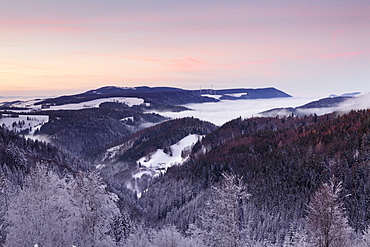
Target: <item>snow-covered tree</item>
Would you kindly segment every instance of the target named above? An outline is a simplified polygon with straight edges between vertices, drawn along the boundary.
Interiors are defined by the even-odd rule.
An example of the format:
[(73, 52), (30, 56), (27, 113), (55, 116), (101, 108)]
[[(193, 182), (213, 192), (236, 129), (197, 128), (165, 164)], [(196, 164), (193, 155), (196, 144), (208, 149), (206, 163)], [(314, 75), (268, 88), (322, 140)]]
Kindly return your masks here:
[(368, 228), (367, 231), (363, 232), (365, 233), (363, 234), (360, 233), (354, 240), (352, 246), (357, 247), (369, 247), (370, 245), (370, 228)]
[(115, 238), (110, 235), (111, 225), (114, 221), (115, 217), (120, 214), (119, 210), (116, 204), (118, 197), (114, 194), (107, 191), (106, 186), (101, 180), (98, 174), (94, 173), (76, 177), (76, 184), (73, 191), (73, 195), (76, 205), (79, 209), (80, 215), (81, 218), (77, 224), (77, 233), (75, 245), (85, 247), (115, 246)]
[(147, 229), (140, 227), (133, 232), (122, 246), (127, 247), (159, 247), (157, 246), (164, 247), (199, 247), (204, 246), (202, 242), (199, 238), (192, 236), (185, 236), (180, 233), (174, 226), (168, 226), (158, 231), (151, 229)]
[(283, 244), (283, 247), (308, 247), (307, 234), (304, 228), (302, 227), (295, 228), (292, 226), (291, 225), (286, 235), (285, 236)]
[(71, 204), (72, 198), (68, 191), (68, 184), (65, 179), (61, 179), (54, 173), (43, 166), (39, 165), (26, 177), (23, 186), (16, 195), (9, 198), (6, 220), (8, 225), (6, 241), (4, 246), (33, 246), (37, 244), (40, 246), (72, 246), (74, 240), (71, 238), (73, 231), (73, 227), (76, 223), (76, 218), (74, 214), (78, 209)]
[(133, 231), (122, 246), (127, 247), (151, 247), (152, 245), (152, 241), (151, 243), (153, 233), (154, 232), (144, 228), (143, 228), (139, 226), (139, 227), (136, 228), (134, 232)]
[(129, 237), (129, 235), (132, 229), (131, 221), (126, 213), (122, 213), (120, 214), (114, 215), (111, 223), (110, 224), (110, 229), (109, 234), (114, 240), (117, 244), (122, 242)]
[(195, 238), (187, 238), (181, 235), (181, 233), (177, 231), (175, 227), (173, 226), (169, 226), (155, 233), (153, 237), (153, 247), (155, 246), (168, 247), (198, 247), (202, 246), (200, 240)]
[(4, 243), (6, 234), (5, 232), (6, 224), (5, 219), (5, 215), (7, 208), (7, 202), (6, 179), (4, 174), (1, 170), (0, 173), (0, 247)]
[[(9, 197), (7, 211), (5, 219), (7, 236), (4, 246), (59, 246), (63, 247), (70, 246), (113, 246), (128, 234), (122, 226), (123, 223), (127, 229), (129, 222), (124, 221), (115, 202), (118, 199), (116, 195), (107, 191), (105, 183), (102, 183), (98, 175), (94, 173), (79, 176), (76, 180), (72, 177), (60, 178), (56, 174), (41, 164), (31, 170), (30, 174), (26, 176), (23, 185), (15, 195)], [(116, 221), (116, 229), (111, 228)]]
[(311, 200), (308, 206), (307, 227), (310, 246), (321, 247), (345, 247), (350, 246), (349, 241), (350, 240), (351, 228), (349, 227), (347, 219), (344, 214), (344, 209), (342, 204), (339, 200), (339, 195), (342, 189), (341, 183), (335, 183), (335, 179), (331, 178), (329, 182), (322, 185), (314, 195)]
[(248, 238), (248, 224), (246, 214), (246, 209), (247, 201), (250, 196), (246, 191), (245, 187), (242, 184), (242, 179), (233, 174), (224, 173), (222, 183), (220, 187), (213, 187), (211, 198), (207, 203), (205, 212), (202, 218), (203, 237), (204, 243), (208, 246), (226, 246), (235, 247), (244, 245)]

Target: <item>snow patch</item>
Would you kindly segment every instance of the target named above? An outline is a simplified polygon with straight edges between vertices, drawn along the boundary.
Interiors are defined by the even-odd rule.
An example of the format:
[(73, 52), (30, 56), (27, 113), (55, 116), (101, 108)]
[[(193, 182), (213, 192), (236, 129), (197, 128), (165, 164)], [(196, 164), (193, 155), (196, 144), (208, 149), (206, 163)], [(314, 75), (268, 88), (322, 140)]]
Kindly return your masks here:
[(9, 129), (15, 131), (19, 132), (28, 129), (30, 130), (29, 134), (34, 134), (35, 131), (40, 129), (42, 125), (49, 121), (49, 116), (41, 115), (27, 115), (7, 114), (2, 114), (2, 118), (0, 118), (0, 125)]
[(79, 103), (68, 104), (60, 105), (55, 105), (47, 104), (43, 106), (34, 104), (41, 102), (43, 100), (33, 100), (23, 101), (12, 104), (13, 107), (28, 108), (28, 110), (12, 110), (15, 112), (28, 112), (32, 111), (53, 110), (78, 110), (88, 108), (98, 108), (101, 103), (108, 102), (113, 102), (124, 103), (131, 107), (135, 105), (139, 105), (144, 104), (144, 99), (133, 97), (112, 97), (108, 98), (104, 98), (87, 101)]
[(171, 151), (172, 151), (172, 155), (165, 153), (162, 149), (158, 149), (155, 153), (151, 155), (149, 159), (147, 157), (143, 157), (138, 160), (137, 163), (139, 167), (143, 167), (159, 171), (158, 174), (162, 171), (166, 171), (169, 167), (183, 163), (187, 157), (183, 158), (182, 156), (182, 152), (188, 150), (189, 152), (192, 147), (199, 139), (199, 135), (192, 134), (194, 135), (189, 135), (170, 147)]
[(135, 87), (119, 87), (119, 88), (127, 90), (131, 90), (129, 89), (133, 90), (137, 90), (137, 88)]
[(234, 94), (224, 94), (227, 96), (235, 97), (239, 98), (244, 95), (247, 95), (247, 93), (238, 93)]
[(213, 98), (218, 100), (224, 95), (218, 95), (204, 94), (206, 95), (202, 94), (202, 96)]
[(118, 97), (113, 97), (111, 98), (104, 98), (88, 101), (83, 102), (74, 104), (68, 104), (57, 106), (49, 106), (51, 107), (47, 110), (78, 110), (88, 108), (95, 108), (99, 107), (100, 104), (106, 102), (111, 102), (124, 103), (131, 107), (135, 105), (140, 105), (144, 103), (144, 100), (140, 98)]
[(33, 140), (37, 140), (41, 141), (50, 142), (50, 140), (46, 137), (48, 136), (40, 135), (35, 135), (35, 132), (40, 130), (43, 124), (47, 123), (49, 120), (49, 116), (43, 115), (28, 115), (6, 114), (2, 114), (3, 118), (0, 118), (0, 126), (7, 128), (16, 132), (23, 132), (24, 135), (25, 133), (25, 137)]
[(172, 155), (167, 154), (161, 149), (159, 149), (155, 152), (149, 156), (143, 157), (137, 160), (138, 170), (132, 175), (133, 181), (126, 184), (127, 188), (136, 192), (138, 197), (141, 197), (142, 189), (138, 185), (138, 181), (144, 177), (152, 178), (166, 172), (169, 167), (176, 165), (180, 165), (188, 159), (191, 149), (196, 142), (204, 136), (194, 134), (191, 134), (182, 139), (177, 143), (170, 146), (170, 148)]
[(134, 118), (132, 115), (131, 117), (127, 117), (122, 119), (120, 119), (120, 121), (124, 122), (131, 121), (129, 122), (134, 122)]
[(108, 149), (106, 152), (103, 160), (107, 160), (113, 158), (119, 150), (120, 150), (123, 145), (119, 145)]
[[(38, 103), (42, 101), (43, 100), (37, 99), (39, 100), (32, 100), (22, 101), (12, 104), (13, 107), (26, 108), (34, 108), (36, 103)], [(36, 107), (41, 109), (41, 106)]]

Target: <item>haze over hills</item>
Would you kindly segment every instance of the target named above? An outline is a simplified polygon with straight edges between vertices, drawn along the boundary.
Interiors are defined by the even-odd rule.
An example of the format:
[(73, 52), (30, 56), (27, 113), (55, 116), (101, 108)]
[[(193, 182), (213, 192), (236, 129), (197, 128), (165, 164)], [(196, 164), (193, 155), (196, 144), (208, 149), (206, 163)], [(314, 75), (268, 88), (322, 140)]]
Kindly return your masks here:
[(259, 113), (263, 116), (274, 116), (278, 115), (283, 116), (291, 115), (292, 114), (298, 116), (310, 115), (311, 114), (322, 115), (326, 113), (336, 112), (343, 113), (349, 112), (350, 110), (361, 109), (366, 109), (370, 107), (369, 99), (370, 95), (369, 93), (363, 94), (357, 92), (355, 93), (350, 93), (344, 94), (340, 96), (332, 95), (329, 97), (316, 100), (310, 102), (296, 107), (289, 107), (275, 108)]

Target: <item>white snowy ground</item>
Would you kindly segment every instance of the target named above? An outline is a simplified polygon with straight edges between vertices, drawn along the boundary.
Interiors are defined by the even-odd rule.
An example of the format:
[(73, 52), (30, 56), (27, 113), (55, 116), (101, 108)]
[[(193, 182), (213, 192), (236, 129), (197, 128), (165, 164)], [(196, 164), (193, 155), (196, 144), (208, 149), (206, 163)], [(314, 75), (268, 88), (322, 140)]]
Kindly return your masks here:
[[(4, 126), (10, 130), (21, 131), (28, 128), (31, 128), (32, 130), (31, 132), (32, 134), (38, 129), (45, 123), (49, 121), (49, 116), (41, 115), (20, 115), (17, 117), (10, 117), (9, 114), (2, 114), (3, 118), (0, 118), (0, 126)], [(24, 127), (19, 127), (19, 122), (23, 122), (26, 123), (22, 126)], [(14, 127), (13, 128), (13, 123), (17, 123), (18, 124)]]
[(149, 159), (147, 157), (143, 157), (137, 160), (138, 168), (140, 163), (140, 168), (132, 176), (135, 184), (129, 183), (127, 184), (127, 188), (132, 190), (136, 192), (138, 197), (141, 197), (141, 190), (137, 186), (137, 180), (142, 178), (143, 175), (146, 175), (150, 177), (154, 177), (166, 172), (169, 167), (176, 165), (180, 165), (187, 160), (188, 156), (182, 159), (181, 155), (183, 151), (190, 151), (192, 147), (197, 141), (203, 137), (203, 136), (192, 134), (182, 139), (177, 143), (171, 146), (172, 156), (164, 153), (162, 149), (159, 149), (151, 155)]
[[(13, 112), (30, 112), (46, 110), (76, 110), (88, 108), (94, 108), (98, 107), (101, 103), (106, 102), (117, 102), (124, 103), (131, 107), (135, 105), (139, 105), (144, 103), (144, 99), (133, 97), (113, 97), (109, 98), (105, 98), (88, 101), (75, 104), (68, 104), (57, 106), (50, 106), (50, 108), (45, 109), (41, 109), (41, 105), (34, 105), (42, 100), (32, 100), (24, 101), (17, 103), (12, 106), (17, 107), (26, 107), (31, 109), (26, 111), (22, 110), (16, 111)], [(7, 114), (3, 114), (3, 118), (0, 119), (0, 126), (4, 126), (11, 130), (17, 131), (21, 131), (28, 128), (32, 128), (30, 132), (26, 137), (33, 139), (37, 139), (43, 141), (48, 141), (47, 137), (39, 135), (34, 136), (35, 131), (41, 128), (41, 126), (49, 121), (49, 117), (42, 115), (19, 115), (19, 117), (11, 117)], [(18, 123), (23, 121), (26, 123), (21, 127), (17, 125), (13, 127), (14, 122)], [(133, 118), (128, 118), (120, 120), (123, 121), (133, 120)]]
[[(42, 100), (33, 100), (25, 101), (13, 104), (14, 107), (26, 107), (31, 109), (28, 111), (56, 110), (76, 110), (88, 108), (94, 108), (98, 107), (101, 103), (108, 102), (115, 102), (124, 103), (131, 107), (135, 105), (139, 105), (144, 103), (144, 100), (140, 98), (132, 97), (113, 97), (109, 98), (105, 98), (88, 101), (74, 104), (69, 104), (54, 106), (50, 106), (50, 108), (45, 109), (41, 109), (41, 105), (34, 105), (37, 103), (41, 101)], [(25, 112), (23, 111), (18, 111), (21, 112)]]
[[(34, 136), (35, 131), (40, 129), (42, 125), (48, 122), (49, 120), (49, 116), (41, 115), (19, 115), (19, 117), (11, 117), (7, 114), (3, 114), (3, 116), (0, 120), (0, 126), (4, 126), (10, 130), (19, 131), (21, 131), (27, 129), (27, 128), (32, 130), (29, 133), (26, 137), (32, 139), (36, 140), (37, 139), (41, 141), (45, 141), (48, 142), (48, 139), (44, 136), (38, 135)], [(23, 122), (23, 120), (25, 124), (21, 127), (20, 125), (19, 127), (19, 122)], [(14, 126), (13, 127), (13, 123), (18, 123)]]
[(88, 101), (76, 104), (69, 104), (58, 106), (52, 106), (51, 105), (50, 110), (77, 110), (87, 108), (94, 108), (98, 107), (101, 103), (108, 102), (115, 102), (124, 103), (131, 107), (135, 105), (139, 105), (144, 103), (144, 100), (140, 98), (119, 97), (114, 97), (112, 98), (105, 98)]
[[(163, 149), (158, 149), (155, 153), (151, 155), (149, 159), (147, 157), (143, 157), (137, 160), (137, 164), (140, 164), (142, 168), (146, 169), (155, 170), (158, 174), (162, 171), (166, 171), (171, 166), (180, 164), (185, 161), (187, 157), (185, 159), (181, 157), (182, 151), (186, 150), (186, 149), (190, 150), (193, 145), (202, 137), (193, 133), (192, 135), (189, 135), (170, 147), (172, 151), (172, 157), (168, 154), (164, 153)], [(143, 172), (139, 172), (134, 175), (135, 178), (140, 178)]]

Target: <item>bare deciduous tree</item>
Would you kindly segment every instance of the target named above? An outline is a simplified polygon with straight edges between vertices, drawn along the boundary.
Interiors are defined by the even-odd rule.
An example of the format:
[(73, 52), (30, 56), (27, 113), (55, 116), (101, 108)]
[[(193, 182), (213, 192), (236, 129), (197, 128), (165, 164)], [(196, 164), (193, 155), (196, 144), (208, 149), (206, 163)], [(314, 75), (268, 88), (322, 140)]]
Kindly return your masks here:
[(350, 246), (349, 243), (351, 228), (349, 227), (347, 219), (344, 213), (344, 209), (342, 204), (339, 200), (339, 195), (342, 189), (341, 183), (336, 183), (334, 178), (331, 178), (329, 182), (322, 185), (311, 199), (308, 207), (307, 226), (310, 245), (317, 247), (345, 247)]
[(246, 205), (247, 199), (251, 196), (246, 191), (244, 186), (242, 184), (242, 178), (235, 176), (237, 175), (224, 173), (223, 176), (223, 181), (221, 187), (212, 187), (212, 198), (207, 204), (205, 213), (202, 217), (202, 221), (204, 233), (204, 240), (206, 245), (211, 246), (228, 246), (233, 247), (242, 246), (243, 242), (247, 240), (247, 224), (245, 215), (246, 213)]

